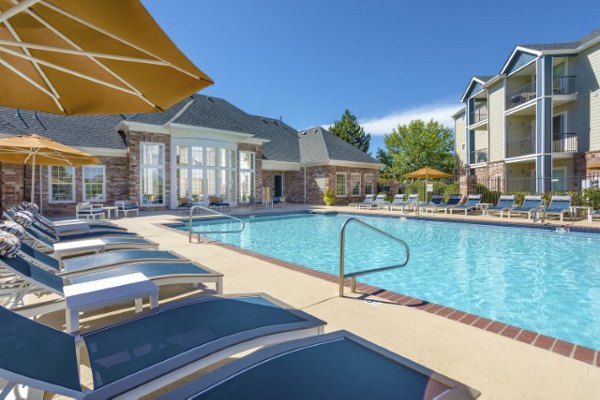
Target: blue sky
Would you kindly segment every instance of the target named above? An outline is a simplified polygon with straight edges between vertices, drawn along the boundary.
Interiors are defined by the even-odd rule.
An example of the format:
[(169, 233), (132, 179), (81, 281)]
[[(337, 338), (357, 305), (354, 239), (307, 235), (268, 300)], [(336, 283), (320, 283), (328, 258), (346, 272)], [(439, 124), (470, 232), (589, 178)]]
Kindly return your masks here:
[(279, 117), (297, 129), (330, 124), (348, 107), (373, 135), (371, 151), (382, 144), (383, 136), (399, 123), (405, 123), (414, 118), (434, 118), (449, 125), (452, 113), (460, 107), (459, 99), (471, 75), (496, 74), (516, 44), (573, 41), (600, 26), (600, 1), (509, 0), (502, 2), (433, 0), (429, 1), (359, 0), (143, 0), (144, 4), (167, 33), (192, 61), (215, 80), (216, 84), (201, 93), (224, 98), (247, 112), (272, 117)]

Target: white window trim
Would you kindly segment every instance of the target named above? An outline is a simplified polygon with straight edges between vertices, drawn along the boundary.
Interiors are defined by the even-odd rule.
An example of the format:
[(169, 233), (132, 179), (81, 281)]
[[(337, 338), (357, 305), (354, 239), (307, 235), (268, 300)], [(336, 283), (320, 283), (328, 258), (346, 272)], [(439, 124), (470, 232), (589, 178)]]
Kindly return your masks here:
[[(93, 201), (102, 202), (106, 202), (106, 186), (107, 182), (106, 175), (106, 166), (102, 164), (103, 165), (94, 165), (82, 166), (81, 170), (82, 178), (82, 196), (83, 202), (95, 202)], [(85, 179), (85, 167), (91, 167), (96, 168), (101, 167), (103, 171), (103, 175), (102, 198), (98, 200), (99, 199), (89, 200), (87, 197)]]
[(72, 188), (73, 200), (60, 200), (58, 201), (52, 200), (53, 196), (52, 185), (52, 170), (53, 166), (48, 166), (48, 192), (49, 196), (48, 203), (51, 204), (72, 204), (77, 202), (76, 183), (76, 168), (72, 166), (65, 166), (65, 168), (71, 168), (73, 171), (73, 177)]
[[(241, 176), (241, 172), (250, 172), (254, 175), (252, 192), (254, 193), (254, 201), (257, 202), (256, 195), (257, 194), (256, 187), (256, 152), (243, 150), (238, 150), (237, 157), (238, 177)], [(253, 153), (251, 169), (243, 168), (242, 169), (241, 156), (242, 153)], [(242, 201), (241, 197), (243, 194), (241, 188), (237, 188), (239, 199), (237, 200)], [(238, 182), (237, 185), (240, 185), (241, 180), (238, 178)]]
[[(375, 191), (374, 182), (374, 174), (366, 174), (364, 175), (365, 183), (365, 195), (373, 195)], [(366, 191), (367, 185), (367, 178), (369, 175), (371, 182), (371, 193), (367, 193)]]
[[(362, 196), (362, 177), (360, 173), (350, 173), (350, 178), (349, 182), (350, 186), (350, 194), (349, 192), (350, 197), (358, 197)], [(353, 187), (352, 176), (355, 176), (358, 175), (358, 194), (353, 194)]]
[[(348, 195), (348, 185), (347, 174), (344, 172), (337, 172), (336, 174), (335, 187), (335, 191), (336, 197), (347, 197)], [(344, 193), (343, 195), (339, 195), (338, 192), (338, 176), (340, 176), (343, 175), (345, 184), (344, 185)]]
[[(166, 198), (166, 179), (165, 152), (166, 146), (164, 143), (152, 142), (140, 142), (140, 150), (139, 158), (140, 162), (139, 167), (139, 206), (148, 208), (159, 207), (164, 207)], [(143, 199), (142, 180), (142, 171), (145, 165), (141, 163), (143, 158), (142, 155), (144, 145), (158, 145), (163, 147), (162, 156), (162, 164), (161, 166), (163, 174), (163, 184), (162, 203), (148, 204), (143, 204), (142, 199)]]

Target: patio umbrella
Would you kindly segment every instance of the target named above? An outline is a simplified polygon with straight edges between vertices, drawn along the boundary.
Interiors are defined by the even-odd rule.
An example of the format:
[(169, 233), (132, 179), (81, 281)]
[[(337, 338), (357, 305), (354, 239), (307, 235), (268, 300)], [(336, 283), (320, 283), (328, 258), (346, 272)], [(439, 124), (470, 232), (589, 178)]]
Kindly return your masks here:
[(448, 174), (433, 168), (427, 167), (422, 168), (410, 173), (406, 174), (405, 177), (417, 179), (432, 179), (447, 178), (453, 176), (450, 174)]
[(177, 48), (138, 0), (0, 0), (0, 105), (63, 114), (116, 114), (161, 111), (214, 82), (200, 70)]
[(35, 165), (62, 166), (76, 166), (100, 164), (101, 162), (95, 157), (72, 147), (61, 144), (44, 137), (35, 134), (28, 136), (13, 136), (0, 139), (0, 162), (32, 165), (32, 176), (31, 201), (34, 202), (35, 184)]
[(588, 167), (587, 165), (587, 169), (594, 170), (600, 170), (600, 160), (598, 161), (592, 162)]

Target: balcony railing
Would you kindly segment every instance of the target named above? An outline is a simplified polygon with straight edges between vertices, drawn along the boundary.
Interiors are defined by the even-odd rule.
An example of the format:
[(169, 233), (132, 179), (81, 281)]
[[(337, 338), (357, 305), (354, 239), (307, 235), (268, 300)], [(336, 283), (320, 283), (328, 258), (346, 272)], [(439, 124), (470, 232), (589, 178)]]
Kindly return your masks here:
[(536, 98), (536, 86), (534, 81), (519, 88), (511, 93), (507, 97), (507, 110), (517, 106), (525, 103), (535, 98)]
[(555, 76), (553, 79), (553, 95), (564, 95), (573, 94), (576, 92), (575, 87), (575, 76)]
[(488, 150), (486, 147), (485, 149), (481, 149), (473, 151), (470, 152), (470, 163), (472, 164), (483, 163), (488, 161)]
[(560, 134), (554, 134), (553, 137), (552, 152), (577, 152), (578, 144), (578, 137), (576, 133), (564, 133)]
[(523, 138), (509, 141), (508, 140), (506, 149), (507, 155), (506, 153), (507, 158), (522, 156), (534, 153), (534, 147), (535, 140), (533, 136)]
[(487, 106), (483, 106), (475, 109), (471, 112), (471, 124), (475, 124), (488, 119), (488, 110)]

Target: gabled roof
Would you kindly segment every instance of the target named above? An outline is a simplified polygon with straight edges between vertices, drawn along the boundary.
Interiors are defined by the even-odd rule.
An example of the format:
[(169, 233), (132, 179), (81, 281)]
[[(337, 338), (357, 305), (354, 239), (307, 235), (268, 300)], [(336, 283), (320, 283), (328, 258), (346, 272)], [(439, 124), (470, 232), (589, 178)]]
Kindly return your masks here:
[(516, 47), (520, 47), (537, 51), (559, 50), (570, 51), (578, 51), (582, 47), (600, 38), (600, 28), (599, 28), (585, 35), (578, 40), (573, 42), (552, 43), (536, 44), (527, 44), (519, 45)]
[[(467, 98), (471, 97), (470, 95), (475, 93), (475, 89), (478, 92), (482, 90), (485, 83), (495, 77), (494, 76), (484, 75), (479, 75), (477, 76), (473, 76), (469, 82), (461, 98), (461, 102), (464, 102)], [(477, 85), (479, 85), (480, 89), (476, 89)]]
[(326, 162), (330, 160), (336, 160), (366, 163), (379, 164), (379, 162), (367, 154), (345, 141), (321, 127), (316, 127), (307, 129), (298, 132), (301, 159), (303, 163)]
[(121, 115), (91, 115), (69, 116), (0, 107), (0, 133), (13, 135), (20, 134), (31, 134), (35, 133), (67, 145), (81, 147), (90, 147), (116, 149), (127, 149), (123, 138), (117, 132), (116, 127), (125, 117)]

